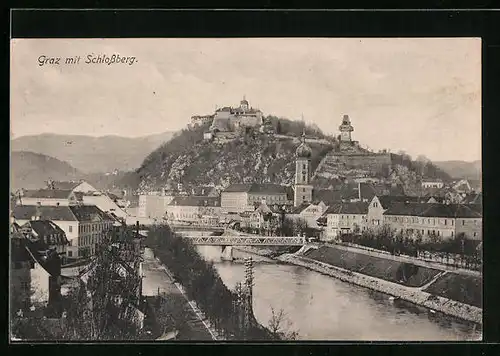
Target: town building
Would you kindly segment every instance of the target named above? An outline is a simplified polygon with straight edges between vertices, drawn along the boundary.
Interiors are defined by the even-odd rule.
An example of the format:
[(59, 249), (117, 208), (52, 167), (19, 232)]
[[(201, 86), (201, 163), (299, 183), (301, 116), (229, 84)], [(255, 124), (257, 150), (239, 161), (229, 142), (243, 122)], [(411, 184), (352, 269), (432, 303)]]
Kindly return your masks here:
[(444, 187), (444, 182), (440, 179), (424, 179), (426, 180), (422, 180), (421, 184), (422, 188), (435, 188), (440, 189)]
[(9, 292), (11, 300), (11, 308), (18, 308), (22, 310), (27, 310), (31, 304), (31, 268), (33, 268), (33, 262), (30, 255), (25, 247), (26, 239), (21, 233), (19, 225), (15, 223), (11, 223), (10, 240), (10, 267), (9, 272), (10, 276), (10, 285)]
[(456, 192), (461, 193), (465, 193), (465, 194), (473, 192), (481, 192), (482, 189), (481, 184), (481, 180), (460, 179), (462, 180), (457, 181), (453, 183), (452, 187)]
[(164, 217), (167, 210), (167, 207), (170, 203), (175, 197), (174, 192), (163, 190), (161, 193), (155, 192), (147, 194), (143, 194), (139, 195), (138, 217), (144, 218), (157, 219), (161, 219)]
[(83, 203), (82, 193), (67, 189), (62, 190), (48, 189), (41, 189), (37, 190), (22, 190), (19, 195), (15, 204), (28, 205), (59, 206), (67, 206), (71, 204), (79, 204)]
[(69, 242), (64, 231), (58, 226), (50, 220), (30, 220), (20, 227), (20, 231), (25, 237), (32, 241), (39, 241), (45, 245), (50, 249), (54, 249), (62, 258), (66, 258), (66, 247), (68, 246)]
[(413, 236), (421, 235), (424, 240), (431, 238), (433, 236), (439, 239), (452, 239), (463, 233), (467, 239), (482, 240), (482, 206), (473, 204), (468, 205), (462, 204), (443, 204), (409, 203), (404, 203), (396, 203), (390, 206), (384, 213), (384, 223), (397, 232), (407, 233)]
[(283, 221), (285, 211), (284, 207), (277, 204), (268, 205), (264, 200), (261, 204), (255, 203), (256, 209), (250, 213), (249, 220), (249, 227), (256, 229), (263, 229), (267, 231), (275, 231), (280, 228)]
[(17, 224), (22, 225), (30, 221), (37, 220), (50, 220), (63, 230), (69, 243), (66, 249), (68, 258), (77, 258), (94, 254), (96, 245), (105, 234), (112, 230), (115, 219), (95, 206), (85, 205), (63, 206), (46, 206), (20, 205), (13, 208), (12, 216)]
[(186, 197), (176, 197), (167, 205), (166, 214), (167, 219), (171, 221), (197, 223), (209, 225), (218, 224), (221, 213), (220, 199), (217, 197), (210, 197), (188, 196)]
[(411, 203), (420, 202), (420, 197), (384, 195), (386, 196), (374, 196), (369, 203), (368, 207), (368, 211), (366, 225), (367, 229), (375, 231), (381, 228), (384, 224), (384, 212), (388, 209), (394, 204), (398, 203), (413, 202)]
[(216, 187), (210, 186), (195, 186), (197, 187), (192, 187), (190, 190), (190, 195), (195, 196), (220, 197), (219, 196), (219, 192)]
[(286, 187), (281, 185), (264, 183), (264, 184), (251, 183), (253, 184), (232, 184), (225, 189), (221, 194), (221, 207), (222, 213), (232, 213), (251, 212), (255, 210), (254, 203), (260, 203), (264, 201), (268, 204), (275, 204), (284, 205), (289, 203), (288, 198), (288, 191)]
[(305, 131), (302, 136), (301, 143), (296, 150), (295, 184), (294, 185), (294, 206), (298, 207), (303, 204), (312, 202), (313, 191), (313, 187), (311, 183), (311, 161), (312, 151), (305, 141)]
[(89, 193), (99, 192), (97, 189), (84, 180), (74, 181), (55, 181), (49, 180), (47, 183), (47, 188), (55, 190), (70, 190), (74, 192)]
[(328, 206), (322, 201), (316, 204), (312, 203), (305, 203), (295, 208), (290, 212), (286, 214), (287, 218), (295, 220), (300, 219), (306, 222), (308, 227), (317, 229), (321, 227), (318, 223), (318, 219), (325, 213), (328, 208)]
[[(364, 202), (341, 202), (330, 205), (322, 217), (326, 217), (326, 227), (323, 234), (323, 239), (329, 241), (335, 240), (340, 236), (344, 234), (348, 234), (362, 231), (366, 226), (368, 210), (368, 203)], [(321, 220), (319, 222), (321, 225)]]

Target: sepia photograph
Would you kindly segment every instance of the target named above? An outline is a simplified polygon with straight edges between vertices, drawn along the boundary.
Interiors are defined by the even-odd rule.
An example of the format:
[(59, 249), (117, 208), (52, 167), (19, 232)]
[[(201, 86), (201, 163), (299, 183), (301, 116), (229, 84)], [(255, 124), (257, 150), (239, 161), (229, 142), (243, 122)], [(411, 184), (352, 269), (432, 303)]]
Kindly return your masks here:
[(253, 38), (120, 38), (12, 39), (10, 43), (10, 218), (9, 311), (11, 342), (132, 341), (164, 343), (246, 341), (481, 341), (483, 337), (482, 171), (481, 38)]

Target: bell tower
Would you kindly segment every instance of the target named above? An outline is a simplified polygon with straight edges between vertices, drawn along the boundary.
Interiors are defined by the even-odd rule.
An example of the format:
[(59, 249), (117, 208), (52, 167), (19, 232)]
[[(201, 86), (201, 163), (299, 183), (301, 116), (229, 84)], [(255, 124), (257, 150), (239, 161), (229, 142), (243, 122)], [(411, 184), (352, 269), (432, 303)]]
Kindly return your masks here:
[(351, 134), (354, 130), (353, 126), (351, 124), (350, 119), (348, 115), (344, 115), (342, 121), (341, 125), (339, 126), (341, 142), (352, 142)]
[(304, 132), (301, 139), (301, 143), (296, 151), (296, 163), (294, 195), (294, 206), (299, 206), (304, 203), (310, 203), (312, 200), (312, 193), (313, 187), (310, 182), (311, 178), (311, 158), (312, 152), (310, 148), (305, 141), (305, 132)]

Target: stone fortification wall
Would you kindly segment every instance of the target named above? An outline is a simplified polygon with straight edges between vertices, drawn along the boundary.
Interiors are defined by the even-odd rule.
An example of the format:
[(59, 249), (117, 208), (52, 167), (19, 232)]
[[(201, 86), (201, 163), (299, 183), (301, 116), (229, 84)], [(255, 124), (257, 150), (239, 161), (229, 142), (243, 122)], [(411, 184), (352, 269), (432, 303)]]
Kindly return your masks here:
[(325, 156), (315, 173), (313, 177), (322, 177), (327, 178), (335, 176), (348, 176), (365, 174), (374, 175), (387, 175), (391, 166), (392, 161), (390, 154), (382, 153), (353, 153), (331, 152)]

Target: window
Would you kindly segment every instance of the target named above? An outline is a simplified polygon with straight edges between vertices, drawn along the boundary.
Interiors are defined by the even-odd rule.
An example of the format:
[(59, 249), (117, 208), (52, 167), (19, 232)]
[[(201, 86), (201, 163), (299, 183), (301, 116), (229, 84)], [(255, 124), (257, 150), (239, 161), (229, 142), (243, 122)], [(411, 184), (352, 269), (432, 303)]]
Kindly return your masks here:
[(302, 190), (304, 193), (306, 189), (304, 188), (302, 188)]
[(303, 168), (304, 170), (307, 169), (307, 165), (305, 164), (303, 164)]
[(465, 224), (465, 220), (462, 220), (462, 226), (466, 225)]
[(455, 232), (451, 231), (451, 237), (454, 237), (454, 233)]
[(373, 207), (378, 207), (378, 206), (377, 202), (374, 202), (373, 205)]
[(447, 225), (447, 219), (444, 219), (444, 225)]
[(70, 225), (68, 229), (69, 232), (72, 233), (72, 226)]

